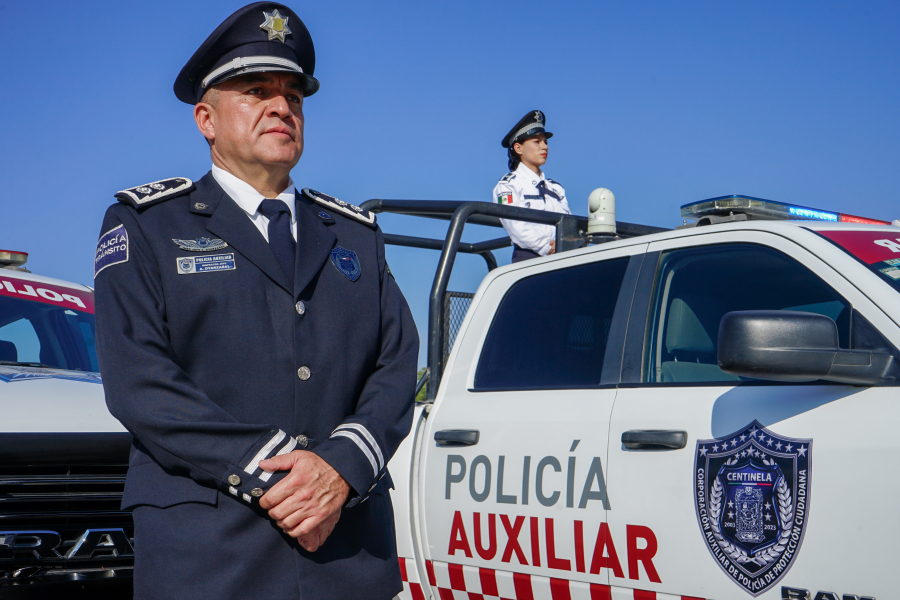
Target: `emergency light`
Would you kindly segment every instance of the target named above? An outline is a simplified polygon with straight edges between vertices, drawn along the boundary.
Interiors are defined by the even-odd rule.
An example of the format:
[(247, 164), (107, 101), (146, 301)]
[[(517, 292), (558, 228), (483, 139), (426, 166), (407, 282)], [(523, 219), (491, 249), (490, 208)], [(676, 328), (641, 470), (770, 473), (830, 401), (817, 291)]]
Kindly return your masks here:
[(762, 220), (808, 220), (883, 225), (891, 225), (892, 222), (845, 214), (785, 203), (738, 195), (733, 195), (709, 199), (687, 204), (681, 207), (681, 217), (697, 219), (709, 215), (728, 215), (734, 213), (746, 214), (748, 218)]
[(29, 253), (4, 250), (0, 250), (0, 265), (6, 266), (21, 267), (27, 262), (28, 254)]

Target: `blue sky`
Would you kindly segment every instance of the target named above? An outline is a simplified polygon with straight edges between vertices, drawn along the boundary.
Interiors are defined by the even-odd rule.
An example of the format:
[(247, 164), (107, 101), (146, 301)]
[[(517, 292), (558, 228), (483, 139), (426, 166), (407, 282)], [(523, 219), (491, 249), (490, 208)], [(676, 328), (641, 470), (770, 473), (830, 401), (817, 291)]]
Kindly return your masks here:
[[(680, 224), (679, 205), (732, 192), (886, 219), (900, 218), (900, 128), (897, 99), (900, 95), (900, 4), (893, 2), (468, 2), (332, 2), (292, 3), (315, 40), (321, 91), (306, 102), (306, 151), (293, 176), (299, 187), (310, 187), (357, 204), (371, 198), (485, 200), (507, 165), (500, 138), (529, 110), (543, 109), (552, 138), (546, 173), (564, 185), (574, 213), (585, 214), (588, 193), (605, 186), (616, 194), (619, 220), (671, 227)], [(15, 3), (0, 0), (0, 54), (5, 58), (0, 108), (1, 248), (28, 251), (33, 272), (91, 284), (92, 258), (103, 214), (117, 190), (173, 176), (199, 179), (209, 168), (208, 148), (192, 122), (191, 107), (176, 100), (171, 86), (182, 65), (219, 22), (245, 3), (232, 1), (78, 2)], [(387, 258), (411, 305), (421, 332), (427, 326), (427, 298), (437, 260), (437, 252), (389, 248)], [(445, 223), (382, 215), (379, 223), (390, 232), (443, 238)], [(482, 259), (462, 256), (450, 289), (473, 292), (486, 272)], [(499, 237), (500, 230), (470, 227), (465, 240)], [(502, 250), (497, 258), (508, 263), (510, 251)]]

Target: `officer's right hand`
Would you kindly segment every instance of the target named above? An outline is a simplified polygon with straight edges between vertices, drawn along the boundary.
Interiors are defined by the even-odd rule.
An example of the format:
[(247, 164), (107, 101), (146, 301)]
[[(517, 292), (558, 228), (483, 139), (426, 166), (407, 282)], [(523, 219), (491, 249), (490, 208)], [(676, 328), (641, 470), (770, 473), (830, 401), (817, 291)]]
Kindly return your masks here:
[(555, 240), (549, 242), (550, 249), (548, 253), (548, 255), (554, 254), (555, 252)]

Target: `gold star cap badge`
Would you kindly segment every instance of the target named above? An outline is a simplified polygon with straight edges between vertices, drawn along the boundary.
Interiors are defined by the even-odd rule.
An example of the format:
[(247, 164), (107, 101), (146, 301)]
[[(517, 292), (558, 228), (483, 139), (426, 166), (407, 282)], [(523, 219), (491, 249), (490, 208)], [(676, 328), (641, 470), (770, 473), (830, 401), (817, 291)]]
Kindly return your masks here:
[(269, 41), (278, 40), (284, 43), (286, 36), (292, 33), (288, 26), (289, 17), (282, 17), (277, 9), (270, 13), (264, 11), (265, 22), (259, 27), (267, 32)]

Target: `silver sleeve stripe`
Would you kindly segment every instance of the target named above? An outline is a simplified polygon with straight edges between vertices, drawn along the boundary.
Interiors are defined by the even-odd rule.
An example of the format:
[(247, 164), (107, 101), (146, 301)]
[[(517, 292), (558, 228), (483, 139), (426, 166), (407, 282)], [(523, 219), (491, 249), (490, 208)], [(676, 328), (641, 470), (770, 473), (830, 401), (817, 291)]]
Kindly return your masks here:
[(385, 466), (383, 455), (378, 444), (365, 426), (357, 423), (348, 423), (338, 426), (335, 431), (347, 429), (353, 429), (360, 432), (369, 443), (374, 450), (378, 459), (379, 470)]
[(331, 437), (346, 437), (355, 443), (362, 451), (370, 463), (373, 469), (373, 476), (377, 476), (379, 470), (374, 456), (366, 445), (356, 433), (351, 431), (342, 430), (334, 432)]
[(268, 458), (273, 449), (286, 437), (286, 433), (280, 429), (279, 431), (254, 457), (244, 470), (246, 473), (253, 474), (259, 466), (259, 462), (264, 459)]
[[(274, 456), (278, 456), (286, 454), (292, 451), (297, 445), (297, 440), (293, 437), (288, 438), (288, 443), (283, 446)], [(259, 478), (263, 481), (269, 481), (274, 472), (263, 471)]]

